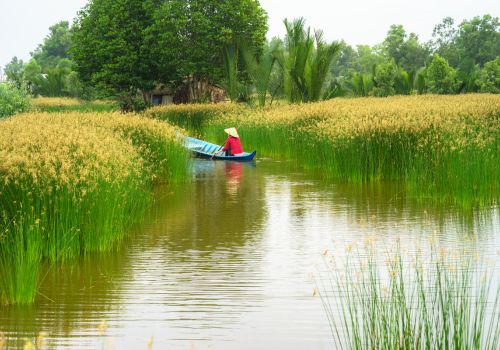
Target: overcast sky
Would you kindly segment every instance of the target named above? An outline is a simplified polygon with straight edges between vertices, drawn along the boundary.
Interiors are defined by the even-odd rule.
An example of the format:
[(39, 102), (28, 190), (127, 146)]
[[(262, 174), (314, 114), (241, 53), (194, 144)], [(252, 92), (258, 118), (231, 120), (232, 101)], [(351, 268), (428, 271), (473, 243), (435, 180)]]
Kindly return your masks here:
[[(415, 32), (421, 40), (426, 41), (430, 39), (433, 27), (447, 16), (453, 17), (457, 22), (487, 13), (500, 17), (500, 0), (356, 0), (260, 0), (261, 5), (269, 14), (269, 38), (284, 35), (283, 18), (305, 17), (309, 25), (314, 28), (323, 29), (328, 40), (336, 40), (343, 39), (351, 45), (362, 44), (372, 45), (381, 42), (391, 24), (402, 24), (408, 32)], [(88, 0), (0, 0), (0, 67), (4, 67), (14, 55), (27, 61), (31, 53), (48, 33), (48, 27), (62, 20), (72, 20)]]

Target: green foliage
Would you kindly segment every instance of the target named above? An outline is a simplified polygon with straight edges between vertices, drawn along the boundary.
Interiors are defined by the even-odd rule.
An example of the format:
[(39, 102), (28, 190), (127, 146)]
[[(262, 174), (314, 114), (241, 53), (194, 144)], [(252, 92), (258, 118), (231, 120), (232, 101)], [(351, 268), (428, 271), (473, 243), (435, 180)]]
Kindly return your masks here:
[(131, 99), (136, 95), (138, 89), (143, 90), (149, 90), (154, 86), (153, 71), (150, 66), (150, 58), (142, 48), (144, 44), (144, 31), (153, 21), (151, 8), (148, 7), (156, 1), (118, 0), (91, 0), (79, 14), (73, 27), (72, 46), (70, 51), (76, 64), (76, 69), (83, 83), (93, 85), (116, 94), (128, 94)]
[(23, 61), (19, 59), (16, 56), (12, 58), (12, 60), (5, 67), (4, 71), (7, 78), (7, 80), (16, 85), (17, 88), (22, 88), (24, 85), (24, 65)]
[(477, 63), (481, 68), (486, 62), (494, 60), (500, 54), (500, 23), (498, 17), (493, 17), (490, 15), (485, 15), (482, 17), (475, 17), (468, 21), (463, 21), (459, 26), (455, 42), (460, 54), (460, 61), (457, 68), (467, 72)]
[(312, 53), (314, 46), (313, 38), (310, 33), (310, 28), (305, 29), (305, 19), (299, 18), (290, 23), (286, 18), (284, 22), (286, 28), (287, 34), (285, 38), (285, 49), (280, 58), (280, 63), (283, 68), (284, 74), (284, 91), (287, 98), (290, 102), (299, 102), (307, 98), (306, 96), (307, 92), (305, 78), (306, 65), (309, 58)]
[(279, 57), (280, 64), (283, 69), (284, 75), (284, 89), (287, 99), (291, 102), (302, 102), (317, 101), (321, 99), (325, 82), (329, 72), (330, 66), (334, 58), (340, 50), (340, 45), (336, 42), (329, 44), (324, 41), (322, 31), (315, 31), (314, 35), (311, 35), (310, 28), (305, 29), (305, 20), (302, 18), (289, 22), (286, 18), (284, 22), (287, 32), (285, 40), (285, 50)]
[(419, 95), (425, 93), (426, 89), (426, 69), (427, 68), (423, 67), (421, 68), (415, 72), (414, 85), (415, 88)]
[(352, 78), (348, 84), (349, 87), (354, 96), (363, 97), (369, 96), (373, 89), (373, 77), (369, 74), (364, 74), (354, 73)]
[(255, 50), (245, 46), (242, 48), (246, 69), (255, 87), (259, 106), (265, 107), (268, 91), (272, 92), (270, 86), (273, 70), (277, 57), (277, 53), (279, 49), (280, 43), (275, 41), (265, 46), (264, 51), (260, 57)]
[[(51, 113), (74, 112), (93, 112), (98, 113), (111, 112), (118, 111), (120, 107), (119, 103), (112, 101), (88, 101), (82, 100), (81, 103), (74, 105), (37, 105), (36, 102), (34, 104), (37, 110), (43, 112)], [(145, 102), (141, 100), (141, 104)]]
[[(356, 50), (342, 42), (338, 63), (330, 69), (333, 76), (344, 82), (345, 86), (352, 90), (354, 95), (364, 95), (361, 91), (353, 86), (361, 86), (359, 77), (364, 74), (373, 73), (373, 67), (383, 65), (392, 58), (398, 68), (398, 72), (395, 82), (395, 94), (410, 94), (414, 88), (418, 93), (430, 92), (435, 93), (447, 93), (487, 91), (496, 91), (485, 86), (481, 91), (481, 69), (486, 62), (491, 61), (500, 55), (500, 35), (498, 18), (486, 15), (469, 20), (465, 20), (457, 26), (451, 17), (444, 18), (442, 22), (434, 27), (432, 40), (427, 43), (420, 43), (417, 36), (413, 33), (407, 33), (402, 25), (392, 25), (389, 30), (383, 43), (372, 47), (359, 45)], [(442, 78), (436, 77), (441, 82), (441, 86), (435, 85), (433, 80), (428, 82), (433, 86), (429, 89), (425, 86), (426, 72), (423, 67), (428, 66), (433, 58), (435, 53), (448, 61), (448, 65), (456, 69), (453, 77), (449, 76), (446, 84)], [(376, 95), (384, 95), (390, 91), (381, 92), (378, 88)], [(431, 72), (432, 80), (434, 72)]]
[(72, 62), (67, 59), (61, 59), (55, 68), (47, 68), (46, 73), (41, 75), (37, 77), (36, 82), (37, 90), (37, 94), (50, 97), (65, 96), (67, 91), (66, 88), (67, 78), (71, 72), (71, 66)]
[(83, 82), (101, 87), (118, 95), (129, 94), (128, 100), (135, 98), (137, 93), (150, 90), (158, 83), (164, 83), (174, 87), (187, 83), (190, 100), (204, 100), (208, 83), (220, 83), (223, 78), (224, 48), (231, 43), (246, 40), (254, 47), (261, 51), (267, 29), (267, 16), (256, 0), (245, 0), (226, 2), (217, 2), (205, 0), (171, 1), (149, 0), (145, 1), (131, 0), (92, 0), (79, 15), (74, 26), (72, 53), (77, 64), (77, 70)]
[(449, 17), (445, 18), (442, 22), (434, 28), (432, 45), (435, 53), (447, 59), (451, 66), (455, 67), (468, 74), (477, 64), (481, 67), (487, 62), (493, 60), (500, 55), (500, 42), (499, 19), (490, 15), (485, 15), (482, 17), (474, 17), (473, 19), (464, 21), (456, 28), (453, 19)]
[(455, 27), (453, 18), (447, 17), (442, 20), (442, 22), (434, 27), (432, 36), (434, 40), (431, 40), (430, 44), (434, 53), (436, 53), (443, 57), (447, 59), (450, 64), (454, 67), (458, 66), (460, 59), (460, 55), (459, 48), (457, 47), (455, 42), (458, 31)]
[(383, 43), (384, 50), (388, 58), (394, 60), (396, 64), (407, 71), (419, 69), (420, 67), (424, 66), (426, 60), (429, 54), (428, 48), (418, 42), (418, 36), (411, 32), (408, 36), (402, 25), (392, 25), (390, 28), (386, 38)]
[(446, 59), (436, 54), (431, 62), (427, 68), (426, 73), (426, 83), (428, 92), (440, 94), (444, 94), (455, 93), (458, 87), (457, 76), (456, 70), (450, 67)]
[(34, 58), (45, 72), (47, 69), (54, 68), (59, 65), (59, 61), (63, 59), (69, 59), (70, 57), (68, 52), (72, 42), (71, 35), (72, 35), (68, 21), (62, 21), (48, 28), (50, 33), (32, 54), (33, 60)]
[(480, 74), (478, 83), (481, 92), (496, 93), (500, 93), (500, 55), (494, 60), (486, 63)]
[(338, 43), (327, 44), (323, 39), (323, 32), (319, 30), (314, 32), (316, 46), (309, 64), (309, 69), (307, 72), (306, 79), (308, 91), (308, 101), (319, 101), (322, 97), (323, 88), (331, 65), (333, 60), (339, 52), (340, 46)]
[(323, 98), (326, 99), (324, 100), (331, 99), (337, 97), (342, 97), (347, 95), (348, 91), (344, 87), (344, 85), (342, 81), (338, 78), (334, 78), (330, 80), (329, 84), (325, 90)]
[(464, 93), (469, 93), (478, 92), (479, 90), (478, 82), (480, 70), (477, 66), (473, 66), (469, 72), (457, 71), (458, 87), (457, 92)]
[(393, 95), (395, 94), (395, 83), (398, 76), (398, 70), (396, 65), (393, 60), (389, 62), (384, 64), (379, 65), (375, 68), (374, 81), (374, 95), (376, 96), (383, 97)]
[(30, 107), (30, 99), (26, 92), (12, 84), (6, 83), (0, 83), (0, 118), (6, 117), (28, 110)]
[(56, 24), (50, 28), (50, 33), (32, 54), (32, 58), (26, 64), (14, 57), (10, 63), (6, 66), (6, 72), (8, 80), (25, 89), (34, 96), (42, 95), (50, 97), (69, 96), (81, 98), (88, 96), (89, 88), (82, 83), (74, 69), (74, 63), (70, 58), (68, 51), (71, 44), (71, 31), (68, 22), (63, 21)]
[(232, 44), (226, 46), (223, 51), (223, 59), (224, 75), (226, 79), (226, 90), (229, 97), (234, 103), (238, 98), (238, 49), (236, 44)]
[(118, 102), (121, 111), (126, 112), (140, 112), (145, 110), (149, 107), (151, 107), (151, 105), (143, 99), (143, 97), (137, 94), (133, 94), (132, 92), (124, 92), (118, 96)]
[(40, 66), (35, 59), (31, 59), (24, 67), (23, 76), (24, 83), (30, 93), (35, 96), (39, 93), (39, 88), (38, 84), (42, 77), (42, 71)]
[[(244, 42), (255, 49), (259, 55), (262, 51), (267, 29), (267, 15), (256, 0), (243, 0), (218, 2), (207, 0), (173, 0), (162, 3), (154, 13), (154, 19), (151, 25), (145, 30), (144, 45), (148, 51), (151, 66), (157, 71), (159, 81), (182, 83), (188, 75), (194, 78), (187, 83), (202, 81), (220, 82), (224, 75), (224, 57), (225, 48), (233, 43), (239, 43)], [(196, 99), (200, 99), (205, 91), (193, 91)]]
[(409, 72), (406, 71), (402, 68), (398, 68), (398, 72), (396, 78), (395, 84), (395, 88), (396, 94), (408, 95), (412, 93), (415, 86), (415, 82), (416, 72), (413, 70)]
[(373, 47), (366, 45), (357, 45), (357, 56), (356, 60), (354, 64), (354, 68), (356, 71), (364, 74), (373, 73), (373, 67), (380, 64), (384, 63), (388, 60), (383, 56), (382, 47), (376, 45)]

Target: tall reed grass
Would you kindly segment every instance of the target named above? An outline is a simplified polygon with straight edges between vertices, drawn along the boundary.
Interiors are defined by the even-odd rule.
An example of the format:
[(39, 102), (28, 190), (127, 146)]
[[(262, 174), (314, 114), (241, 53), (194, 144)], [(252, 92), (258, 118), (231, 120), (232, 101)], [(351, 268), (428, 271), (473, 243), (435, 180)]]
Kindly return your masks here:
[(480, 204), (490, 204), (497, 201), (500, 187), (500, 95), (477, 94), (453, 96), (402, 96), (386, 98), (337, 99), (316, 103), (252, 109), (235, 105), (209, 105), (158, 107), (145, 113), (149, 116), (170, 121), (202, 135), (212, 141), (221, 143), (225, 138), (223, 127), (237, 126), (245, 149), (257, 149), (260, 155), (293, 159), (306, 168), (319, 173), (326, 178), (354, 182), (404, 181), (413, 196), (441, 202), (450, 202), (463, 205)]
[(398, 245), (396, 249), (386, 252), (386, 261), (381, 261), (384, 255), (374, 246), (354, 250), (341, 258), (335, 255), (325, 257), (326, 270), (316, 279), (320, 296), (329, 320), (336, 347), (342, 349), (497, 349), (500, 345), (500, 288), (497, 269), (463, 249), (450, 250), (433, 245), (427, 255), (420, 252), (413, 253), (405, 252)]
[(166, 120), (191, 132), (196, 133), (201, 133), (212, 121), (221, 120), (226, 114), (236, 115), (243, 111), (247, 111), (245, 107), (231, 103), (224, 103), (220, 104), (185, 104), (161, 106), (152, 107), (145, 112), (144, 113), (147, 117), (155, 119)]
[(178, 141), (175, 128), (168, 124), (134, 115), (124, 115), (116, 113), (98, 114), (68, 113), (62, 114), (33, 113), (20, 115), (0, 121), (0, 301), (9, 304), (22, 304), (34, 302), (41, 264), (76, 258), (92, 252), (109, 250), (120, 241), (129, 225), (140, 218), (149, 201), (151, 185), (156, 181), (179, 181), (185, 178), (187, 156), (182, 146)]
[(65, 97), (37, 97), (32, 100), (32, 105), (37, 111), (44, 112), (58, 113), (63, 112), (111, 112), (116, 111), (120, 108), (116, 102), (109, 100), (98, 100), (88, 101)]

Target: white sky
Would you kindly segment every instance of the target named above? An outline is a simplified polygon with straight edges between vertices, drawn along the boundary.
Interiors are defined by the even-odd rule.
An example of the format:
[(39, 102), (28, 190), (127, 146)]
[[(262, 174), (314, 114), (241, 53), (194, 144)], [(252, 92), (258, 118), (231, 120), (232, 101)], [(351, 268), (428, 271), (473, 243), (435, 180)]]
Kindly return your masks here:
[[(382, 42), (391, 24), (403, 24), (407, 32), (415, 32), (421, 40), (426, 41), (430, 39), (433, 27), (445, 17), (450, 15), (457, 22), (488, 13), (494, 16), (500, 16), (500, 1), (490, 0), (260, 0), (261, 5), (269, 14), (269, 38), (284, 35), (283, 18), (305, 17), (311, 27), (324, 30), (326, 39), (331, 40), (343, 39), (351, 45), (362, 44), (373, 45)], [(88, 0), (0, 0), (0, 65), (2, 69), (15, 55), (24, 60), (29, 59), (30, 54), (48, 33), (48, 27), (62, 20), (72, 21), (78, 10), (86, 4)]]

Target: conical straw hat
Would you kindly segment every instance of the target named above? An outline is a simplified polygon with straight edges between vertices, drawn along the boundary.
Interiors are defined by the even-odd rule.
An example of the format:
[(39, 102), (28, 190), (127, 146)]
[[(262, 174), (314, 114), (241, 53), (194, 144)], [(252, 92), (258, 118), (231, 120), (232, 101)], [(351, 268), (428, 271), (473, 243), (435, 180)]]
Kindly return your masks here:
[(237, 132), (236, 128), (232, 127), (233, 128), (228, 128), (224, 130), (227, 133), (231, 136), (238, 138), (239, 138), (239, 136)]

